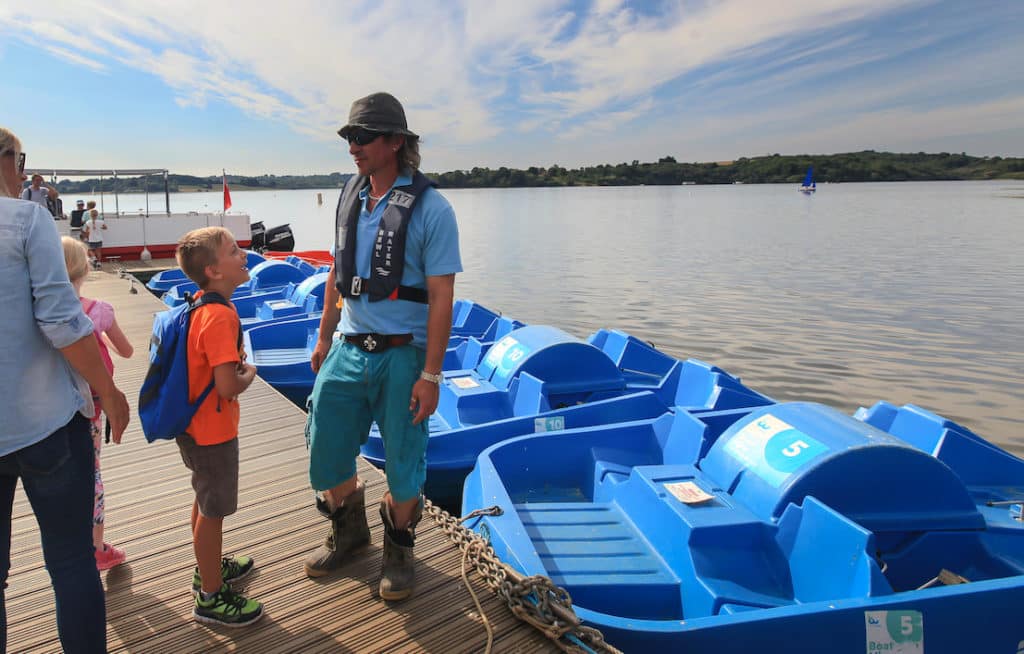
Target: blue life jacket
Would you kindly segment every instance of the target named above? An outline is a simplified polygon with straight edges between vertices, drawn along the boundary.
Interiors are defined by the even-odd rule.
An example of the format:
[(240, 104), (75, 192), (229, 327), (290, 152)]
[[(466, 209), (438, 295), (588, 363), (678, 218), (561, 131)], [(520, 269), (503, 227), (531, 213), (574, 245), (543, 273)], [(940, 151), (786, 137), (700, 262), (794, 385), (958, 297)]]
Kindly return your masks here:
[(426, 289), (401, 285), (405, 259), (405, 248), (408, 226), (416, 202), (427, 189), (436, 184), (416, 170), (409, 185), (393, 187), (381, 217), (376, 240), (373, 246), (370, 278), (357, 277), (355, 259), (357, 227), (362, 207), (358, 193), (369, 184), (368, 178), (356, 175), (350, 178), (341, 194), (336, 212), (335, 285), (345, 299), (366, 293), (371, 301), (399, 299), (423, 303), (428, 301)]
[[(144, 434), (148, 442), (160, 439), (172, 439), (185, 433), (192, 419), (215, 385), (213, 379), (193, 403), (189, 401), (190, 393), (187, 355), (188, 331), (192, 311), (206, 304), (219, 304), (230, 306), (229, 302), (216, 292), (205, 292), (196, 300), (187, 302), (155, 315), (150, 345), (149, 368), (140, 389), (138, 408)], [(239, 329), (238, 341), (241, 346), (242, 335)]]

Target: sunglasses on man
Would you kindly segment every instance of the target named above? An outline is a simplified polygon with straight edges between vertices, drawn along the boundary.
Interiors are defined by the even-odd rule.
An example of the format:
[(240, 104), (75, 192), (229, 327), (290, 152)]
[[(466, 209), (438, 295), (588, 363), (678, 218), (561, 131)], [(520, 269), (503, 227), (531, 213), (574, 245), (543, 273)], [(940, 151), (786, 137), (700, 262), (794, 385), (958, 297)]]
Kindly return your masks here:
[(385, 133), (373, 131), (358, 127), (350, 130), (345, 137), (346, 141), (350, 144), (354, 144), (360, 146), (365, 146), (374, 141), (378, 138), (385, 135)]
[(24, 172), (26, 161), (26, 154), (24, 151), (17, 153), (13, 150), (7, 150), (2, 153), (3, 156), (18, 154), (16, 165), (18, 174), (23, 174)]

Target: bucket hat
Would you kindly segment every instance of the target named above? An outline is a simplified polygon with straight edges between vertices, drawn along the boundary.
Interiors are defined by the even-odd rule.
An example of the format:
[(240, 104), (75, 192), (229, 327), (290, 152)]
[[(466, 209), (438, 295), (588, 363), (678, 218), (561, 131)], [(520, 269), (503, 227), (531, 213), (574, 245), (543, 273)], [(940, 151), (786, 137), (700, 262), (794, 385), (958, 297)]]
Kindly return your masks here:
[(354, 101), (351, 107), (348, 123), (338, 130), (338, 135), (345, 139), (353, 128), (362, 128), (370, 131), (405, 135), (418, 138), (418, 135), (408, 129), (405, 113), (401, 103), (392, 95), (382, 92), (377, 92)]

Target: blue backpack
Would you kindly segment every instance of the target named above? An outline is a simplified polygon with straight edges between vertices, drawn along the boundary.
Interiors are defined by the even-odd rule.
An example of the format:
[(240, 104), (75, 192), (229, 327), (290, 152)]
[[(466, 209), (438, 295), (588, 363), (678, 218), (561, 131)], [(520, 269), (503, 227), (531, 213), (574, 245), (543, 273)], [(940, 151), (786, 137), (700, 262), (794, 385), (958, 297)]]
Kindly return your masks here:
[[(150, 344), (149, 368), (140, 389), (138, 408), (144, 434), (148, 442), (163, 439), (171, 440), (184, 433), (198, 409), (215, 386), (213, 379), (194, 402), (190, 402), (187, 355), (188, 330), (192, 311), (206, 304), (231, 305), (217, 292), (206, 292), (197, 299), (156, 314)], [(238, 337), (241, 345), (241, 330)]]

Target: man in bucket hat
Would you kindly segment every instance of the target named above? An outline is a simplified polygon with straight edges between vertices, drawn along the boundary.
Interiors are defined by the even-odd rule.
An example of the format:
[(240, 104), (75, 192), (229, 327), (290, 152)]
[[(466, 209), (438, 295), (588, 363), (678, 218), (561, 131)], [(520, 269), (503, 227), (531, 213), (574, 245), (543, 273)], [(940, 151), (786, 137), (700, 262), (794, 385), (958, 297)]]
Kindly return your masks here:
[[(415, 528), (421, 516), (429, 417), (437, 407), (443, 359), (451, 328), (455, 274), (462, 271), (455, 215), (449, 203), (419, 171), (419, 136), (409, 130), (402, 104), (389, 93), (375, 93), (353, 102), (347, 124), (337, 132), (347, 141), (358, 172), (343, 188), (336, 213), (335, 260), (331, 270), (335, 283), (327, 288), (317, 344), (310, 363), (318, 374), (310, 400), (307, 426), (311, 486), (318, 491), (317, 508), (331, 522), (327, 538), (305, 561), (305, 573), (312, 578), (325, 575), (352, 559), (351, 553), (370, 542), (362, 485), (356, 474), (356, 459), (374, 421), (378, 425), (385, 445), (388, 490), (378, 509), (385, 529), (380, 594), (384, 600), (402, 600), (413, 593)], [(331, 339), (340, 322), (341, 340)]]

